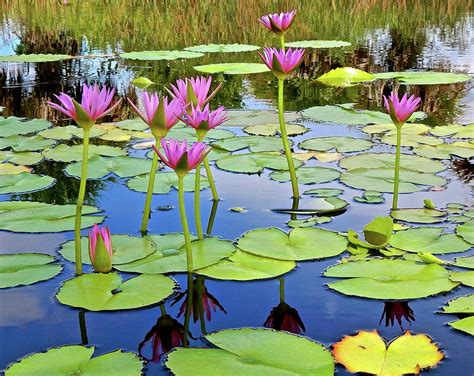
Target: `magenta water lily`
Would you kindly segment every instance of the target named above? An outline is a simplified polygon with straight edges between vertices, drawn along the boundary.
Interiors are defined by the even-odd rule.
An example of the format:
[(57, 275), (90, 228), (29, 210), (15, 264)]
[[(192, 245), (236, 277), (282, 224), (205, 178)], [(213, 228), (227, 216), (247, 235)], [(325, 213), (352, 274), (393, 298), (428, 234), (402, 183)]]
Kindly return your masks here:
[(286, 32), (292, 24), (296, 15), (296, 10), (292, 10), (292, 11), (270, 14), (260, 17), (257, 21), (273, 32), (278, 34)]
[(89, 256), (95, 272), (106, 273), (110, 272), (112, 268), (112, 260), (113, 254), (112, 245), (112, 241), (110, 233), (110, 229), (106, 226), (99, 227), (96, 223), (90, 231), (89, 229), (89, 234), (88, 238), (89, 242)]
[(212, 76), (207, 77), (199, 76), (198, 77), (181, 79), (177, 80), (175, 85), (171, 84), (171, 93), (176, 98), (186, 105), (192, 104), (194, 107), (201, 108), (207, 104), (215, 95), (219, 90), (221, 86), (220, 83), (213, 92), (209, 94), (212, 81)]
[(204, 138), (208, 131), (215, 128), (223, 123), (228, 120), (228, 113), (222, 105), (215, 110), (210, 110), (209, 105), (207, 105), (202, 109), (191, 104), (190, 111), (184, 116), (182, 120), (188, 125), (195, 129), (197, 133), (198, 137), (200, 141)]
[(303, 61), (305, 50), (303, 49), (294, 49), (290, 48), (286, 49), (282, 48), (280, 49), (267, 47), (263, 49), (263, 52), (259, 52), (260, 57), (277, 78), (284, 79), (295, 70), (300, 66)]

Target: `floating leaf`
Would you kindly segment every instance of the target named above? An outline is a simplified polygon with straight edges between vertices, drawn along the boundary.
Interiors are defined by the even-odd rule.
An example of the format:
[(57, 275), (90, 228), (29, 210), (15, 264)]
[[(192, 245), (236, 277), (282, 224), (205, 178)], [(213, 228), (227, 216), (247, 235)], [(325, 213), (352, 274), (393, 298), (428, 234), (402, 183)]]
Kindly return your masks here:
[[(285, 156), (265, 153), (249, 153), (247, 154), (238, 154), (226, 156), (219, 159), (216, 163), (217, 167), (227, 171), (242, 173), (260, 173), (266, 168), (274, 170), (288, 170), (288, 164)], [(296, 160), (294, 163), (296, 168), (301, 166), (301, 162)]]
[[(72, 125), (67, 126), (59, 126), (47, 129), (40, 132), (39, 133), (42, 137), (50, 139), (61, 140), (69, 140), (75, 137), (83, 139), (84, 132), (82, 128)], [(102, 135), (107, 131), (103, 128), (99, 128), (101, 127), (96, 125), (90, 129), (89, 137), (92, 138), (97, 137)]]
[(44, 254), (26, 253), (18, 253), (14, 254), (0, 254), (0, 288), (4, 288), (25, 285), (29, 285), (37, 282), (46, 280), (51, 278), (58, 274), (62, 269), (61, 265), (56, 264), (52, 264), (55, 260), (53, 256)]
[(284, 375), (307, 375), (330, 376), (334, 375), (334, 366), (332, 357), (325, 347), (306, 338), (285, 332), (280, 332), (267, 329), (241, 328), (237, 329), (228, 329), (206, 335), (205, 339), (218, 348), (177, 348), (169, 354), (165, 364), (175, 375), (193, 375), (198, 368), (200, 374), (207, 375), (221, 374), (226, 375), (259, 375), (263, 376)]
[(154, 51), (145, 51), (133, 52), (121, 53), (120, 57), (124, 59), (141, 60), (172, 60), (183, 59), (198, 58), (204, 56), (204, 54), (196, 52), (173, 50), (175, 51), (163, 50), (158, 50)]
[(367, 82), (375, 80), (375, 77), (371, 74), (361, 70), (350, 67), (344, 67), (331, 70), (315, 80), (329, 86), (340, 87), (344, 87), (351, 86), (355, 84), (363, 82)]
[[(53, 160), (59, 162), (67, 162), (82, 161), (82, 155), (83, 145), (77, 145), (70, 146), (62, 144), (52, 149), (47, 149), (43, 151), (43, 155), (48, 159)], [(112, 157), (125, 156), (127, 153), (127, 151), (123, 149), (117, 147), (113, 147), (105, 145), (89, 145), (89, 159), (95, 156), (108, 156)]]
[(131, 83), (139, 88), (144, 89), (155, 83), (146, 77), (137, 77), (131, 81)]
[(196, 66), (193, 68), (199, 72), (212, 74), (215, 73), (222, 73), (231, 75), (246, 74), (251, 74), (269, 72), (269, 68), (264, 64), (258, 63), (222, 63), (218, 64), (212, 64)]
[[(121, 121), (115, 123), (115, 126), (119, 127), (119, 128), (132, 131), (143, 131), (149, 129), (148, 125), (140, 118), (137, 118), (133, 119), (129, 119)], [(150, 137), (154, 137), (151, 135), (150, 133)]]
[(326, 162), (332, 162), (340, 160), (344, 157), (341, 153), (333, 152), (295, 152), (293, 153), (292, 154), (293, 158), (299, 160), (303, 162), (305, 162), (312, 158), (314, 158), (321, 162), (325, 163)]
[(60, 288), (56, 296), (60, 303), (78, 308), (83, 308), (92, 311), (102, 311), (132, 309), (144, 307), (158, 303), (174, 293), (175, 283), (171, 278), (160, 275), (153, 275), (143, 274), (124, 281), (118, 273), (113, 272), (111, 273), (100, 273), (86, 274), (67, 280)]
[(447, 213), (441, 210), (424, 208), (420, 209), (415, 209), (406, 208), (402, 209), (391, 210), (391, 216), (395, 219), (408, 222), (417, 223), (425, 223), (425, 224), (442, 222), (446, 220)]
[[(178, 176), (172, 171), (160, 171), (155, 175), (155, 179), (153, 193), (156, 194), (166, 194), (170, 192), (172, 188), (178, 189)], [(140, 192), (147, 192), (149, 176), (147, 173), (146, 175), (137, 176), (127, 181), (126, 185), (130, 189)], [(184, 190), (187, 192), (194, 192), (195, 177), (195, 173), (188, 173), (184, 179)], [(209, 187), (208, 179), (202, 175), (201, 178), (201, 189), (205, 189)]]
[(419, 155), (429, 158), (440, 159), (450, 159), (452, 154), (453, 155), (463, 158), (470, 158), (474, 157), (474, 142), (454, 142), (450, 144), (442, 144), (434, 146), (428, 145), (422, 145), (414, 149), (414, 152)]
[[(443, 144), (443, 140), (430, 136), (414, 134), (404, 134), (401, 139), (401, 146), (408, 147), (417, 147), (421, 144), (434, 146), (438, 145)], [(383, 143), (396, 146), (397, 142), (397, 136), (393, 134), (387, 134), (382, 137), (381, 140)]]
[(449, 323), (450, 326), (455, 329), (462, 331), (471, 335), (474, 336), (474, 316), (470, 316), (463, 319), (459, 320)]
[(377, 204), (385, 202), (385, 200), (383, 196), (379, 195), (371, 195), (366, 193), (370, 191), (366, 191), (362, 196), (355, 196), (353, 197), (355, 201), (363, 203), (373, 204)]
[(56, 140), (46, 139), (37, 135), (31, 137), (16, 135), (0, 138), (0, 149), (12, 148), (13, 150), (18, 152), (43, 150), (43, 149), (52, 147), (56, 144)]
[(384, 217), (378, 216), (364, 227), (364, 235), (365, 241), (360, 240), (358, 235), (355, 231), (351, 230), (348, 231), (348, 239), (350, 243), (354, 245), (359, 246), (370, 249), (376, 249), (385, 248), (388, 244), (393, 232), (393, 220), (389, 217)]
[(184, 50), (188, 51), (206, 53), (225, 53), (244, 52), (253, 51), (261, 49), (260, 46), (241, 44), (235, 43), (233, 44), (214, 44), (198, 45), (184, 48)]
[[(76, 205), (56, 205), (37, 202), (25, 201), (2, 201), (0, 204), (0, 230), (4, 230), (23, 233), (54, 232), (70, 231), (74, 229), (74, 221)], [(86, 214), (94, 214), (101, 211), (93, 206), (84, 205), (82, 209), (82, 214), (81, 227), (86, 228), (103, 221), (104, 216), (90, 216)]]
[(305, 219), (295, 220), (291, 220), (287, 222), (287, 225), (292, 228), (299, 228), (312, 227), (316, 225), (321, 224), (327, 223), (332, 221), (332, 217), (326, 217), (322, 216), (324, 217), (310, 217)]
[(310, 209), (273, 209), (273, 211), (281, 213), (303, 215), (317, 215), (324, 214), (337, 213), (345, 210), (348, 205), (348, 202), (342, 199), (334, 197), (328, 197), (324, 198), (315, 198), (311, 200)]
[(455, 262), (453, 264), (454, 266), (472, 269), (474, 269), (474, 256), (464, 256), (466, 257), (461, 257), (455, 258)]
[[(258, 136), (237, 136), (239, 137), (226, 138), (226, 139), (215, 142), (214, 145), (222, 149), (229, 151), (234, 151), (241, 150), (249, 148), (253, 152), (258, 152), (279, 151), (283, 148), (281, 140), (277, 138), (272, 137)], [(291, 146), (291, 140), (290, 143)]]
[(19, 165), (33, 165), (39, 163), (43, 158), (42, 154), (37, 152), (22, 152), (4, 151), (0, 151), (0, 162), (10, 162)]
[(360, 151), (370, 149), (372, 146), (372, 142), (368, 140), (361, 139), (350, 137), (335, 136), (333, 137), (322, 137), (307, 139), (300, 143), (300, 147), (304, 149), (319, 151), (328, 151), (334, 149), (340, 153)]
[(1, 176), (0, 187), (0, 194), (24, 193), (42, 190), (48, 188), (53, 185), (56, 181), (55, 179), (49, 176), (32, 174), (28, 172), (23, 172), (19, 174), (11, 175)]
[[(254, 125), (267, 124), (279, 124), (278, 112), (270, 110), (229, 110), (228, 113), (229, 120), (225, 122), (222, 126), (243, 127)], [(295, 121), (301, 117), (298, 112), (285, 112), (284, 115), (286, 122)]]
[(241, 213), (243, 213), (249, 211), (245, 208), (241, 207), (231, 207), (233, 208), (229, 208), (229, 211)]
[[(318, 167), (319, 166), (312, 167), (304, 166), (297, 169), (296, 172), (297, 177), (300, 184), (313, 184), (324, 183), (332, 181), (338, 178), (341, 173), (335, 169), (330, 168)], [(271, 179), (282, 182), (290, 181), (290, 177), (289, 172), (285, 171), (275, 171), (270, 174)]]
[(339, 342), (333, 345), (333, 353), (335, 360), (345, 366), (350, 373), (364, 373), (382, 376), (390, 376), (410, 374), (418, 374), (423, 369), (436, 366), (443, 359), (444, 355), (428, 336), (423, 334), (413, 335), (408, 331), (388, 344), (388, 345), (375, 329), (374, 331), (359, 331), (355, 336), (346, 336)]
[[(20, 174), (27, 173), (31, 172), (32, 169), (25, 166), (19, 166), (14, 164), (8, 163), (0, 163), (0, 176), (3, 175), (16, 175)], [(4, 181), (0, 182), (0, 190), (4, 185)], [(10, 183), (5, 181), (6, 187), (10, 186)]]
[[(397, 127), (392, 123), (388, 123), (386, 124), (382, 124), (368, 125), (360, 129), (364, 132), (371, 134), (381, 134), (386, 133), (389, 135), (397, 135)], [(418, 123), (409, 123), (402, 127), (402, 139), (405, 135), (414, 134), (423, 134), (427, 133), (431, 129), (427, 125)]]
[(428, 71), (406, 71), (404, 72), (392, 72), (380, 73), (373, 75), (378, 79), (395, 79), (400, 82), (405, 84), (412, 85), (432, 85), (451, 84), (469, 81), (472, 78), (466, 74), (451, 73)]
[(297, 41), (284, 43), (286, 47), (299, 48), (318, 48), (316, 49), (325, 48), (332, 48), (350, 46), (351, 44), (350, 42), (335, 40), (307, 40), (303, 41)]
[(42, 119), (35, 119), (27, 120), (23, 118), (19, 118), (14, 116), (4, 118), (0, 116), (0, 137), (7, 137), (15, 135), (24, 135), (38, 132), (50, 127), (52, 125), (49, 121)]
[(448, 302), (447, 305), (442, 307), (442, 313), (463, 314), (474, 314), (474, 294), (470, 294), (472, 295), (462, 296), (458, 297)]
[(10, 366), (5, 372), (5, 376), (17, 376), (68, 375), (94, 375), (107, 374), (117, 376), (138, 376), (142, 374), (143, 363), (136, 354), (119, 350), (96, 357), (92, 358), (95, 348), (82, 346), (73, 345), (50, 349), (45, 352), (37, 353), (28, 356)]
[(474, 271), (468, 271), (464, 272), (451, 272), (450, 279), (451, 281), (458, 282), (462, 283), (462, 284), (470, 287), (474, 287)]
[(327, 284), (330, 288), (346, 295), (377, 299), (396, 299), (405, 300), (421, 298), (451, 290), (459, 284), (450, 281), (448, 270), (437, 264), (422, 264), (410, 261), (393, 259), (372, 259), (365, 261), (342, 263), (328, 268), (323, 275), (327, 277), (343, 278), (347, 279)]
[[(274, 136), (280, 133), (280, 128), (279, 124), (275, 123), (265, 123), (263, 124), (251, 125), (244, 128), (243, 131), (247, 133), (252, 135), (269, 136)], [(309, 131), (309, 129), (301, 125), (297, 124), (286, 124), (285, 126), (288, 137), (289, 136), (301, 135)]]
[(6, 55), (0, 56), (0, 61), (5, 62), (16, 62), (20, 63), (31, 62), (35, 63), (40, 62), (48, 62), (59, 61), (73, 58), (73, 56), (61, 54), (22, 54), (20, 55)]
[(465, 125), (451, 124), (435, 127), (437, 128), (430, 129), (430, 133), (436, 136), (440, 137), (444, 137), (449, 136), (453, 138), (467, 138), (471, 139), (474, 138), (474, 123)]
[(466, 241), (471, 244), (474, 244), (474, 220), (469, 220), (471, 221), (467, 221), (463, 224), (460, 224), (456, 226), (456, 233), (460, 236)]
[(312, 189), (307, 190), (302, 194), (307, 195), (311, 195), (315, 197), (334, 197), (339, 195), (345, 192), (341, 189), (333, 188), (314, 188)]

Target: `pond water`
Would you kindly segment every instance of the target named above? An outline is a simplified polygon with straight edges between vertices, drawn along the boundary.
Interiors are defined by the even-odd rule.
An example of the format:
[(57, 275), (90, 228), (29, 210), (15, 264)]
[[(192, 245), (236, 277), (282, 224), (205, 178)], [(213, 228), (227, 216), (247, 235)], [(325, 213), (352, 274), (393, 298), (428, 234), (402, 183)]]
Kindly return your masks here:
[[(263, 46), (277, 44), (276, 38), (256, 21), (259, 16), (274, 11), (298, 8), (298, 16), (286, 37), (288, 41), (315, 39), (349, 41), (351, 47), (309, 50), (302, 65), (285, 87), (285, 107), (309, 132), (292, 138), (295, 146), (305, 139), (326, 136), (350, 136), (374, 141), (372, 152), (394, 152), (395, 148), (362, 131), (360, 126), (318, 122), (294, 113), (316, 106), (354, 103), (356, 108), (383, 111), (382, 95), (391, 92), (393, 82), (379, 80), (343, 88), (325, 86), (313, 80), (336, 67), (352, 67), (375, 73), (418, 69), (474, 74), (474, 17), (472, 1), (460, 0), (408, 1), (237, 1), (223, 2), (215, 0), (187, 1), (51, 1), (32, 2), (7, 0), (0, 10), (0, 55), (44, 53), (77, 55), (81, 58), (49, 63), (0, 63), (0, 107), (4, 107), (2, 115), (49, 119), (53, 124), (66, 125), (62, 115), (49, 108), (45, 102), (61, 91), (79, 98), (83, 82), (97, 82), (116, 88), (118, 95), (136, 101), (142, 91), (130, 83), (135, 77), (146, 76), (156, 84), (149, 89), (158, 90), (179, 78), (197, 75), (192, 66), (223, 62), (260, 62), (256, 52), (234, 53), (210, 53), (195, 59), (167, 61), (146, 61), (119, 59), (111, 55), (123, 52), (150, 50), (177, 50), (189, 46), (213, 43), (243, 43)], [(448, 300), (473, 292), (464, 284), (450, 292), (407, 302), (415, 315), (410, 323), (387, 325), (381, 319), (385, 301), (345, 296), (328, 288), (325, 284), (335, 281), (320, 274), (349, 252), (338, 256), (316, 261), (299, 262), (296, 268), (284, 276), (285, 302), (297, 310), (306, 330), (301, 334), (328, 346), (360, 330), (377, 330), (388, 341), (408, 330), (429, 335), (445, 353), (445, 359), (430, 371), (430, 375), (466, 375), (474, 373), (474, 361), (468, 350), (472, 345), (472, 337), (446, 325), (458, 317), (438, 313)], [(119, 349), (136, 352), (162, 313), (160, 306), (114, 312), (84, 312), (58, 303), (54, 295), (61, 283), (74, 276), (74, 265), (58, 256), (65, 270), (54, 278), (33, 285), (3, 289), (0, 293), (0, 370), (25, 355), (68, 344), (87, 344), (96, 346), (95, 356)], [(266, 169), (260, 174), (235, 174), (212, 166), (220, 198), (212, 228), (212, 235), (235, 241), (249, 230), (274, 226), (288, 231), (289, 214), (276, 213), (273, 209), (292, 208), (290, 182), (280, 183), (270, 179), (271, 170)], [(262, 327), (271, 311), (280, 301), (281, 278), (243, 282), (205, 279), (206, 288), (227, 312), (217, 310), (204, 325), (208, 333), (228, 328)], [(110, 176), (89, 182), (86, 203), (102, 209), (112, 233), (138, 236), (145, 194), (127, 188), (128, 178)], [(474, 90), (470, 82), (448, 85), (411, 85), (408, 90), (422, 98), (421, 110), (428, 114), (422, 122), (432, 128), (474, 122)], [(224, 85), (213, 101), (231, 110), (277, 111), (277, 81), (270, 73), (247, 75), (215, 75)], [(472, 206), (472, 163), (467, 159), (454, 157), (441, 161), (447, 169), (438, 174), (449, 181), (444, 187), (399, 195), (400, 208), (422, 208), (425, 197), (431, 199), (439, 209), (450, 203)], [(384, 192), (385, 202), (378, 204), (361, 203), (353, 200), (363, 192), (334, 180), (323, 184), (300, 185), (301, 191), (313, 188), (339, 188), (344, 190), (340, 197), (351, 204), (346, 211), (317, 227), (345, 233), (350, 229), (360, 232), (374, 217), (389, 215), (392, 195)], [(0, 195), (0, 200), (27, 200), (58, 204), (76, 203), (80, 180), (63, 174), (66, 163), (45, 160), (34, 166), (34, 172), (57, 178), (56, 185), (38, 192)], [(56, 255), (60, 244), (73, 238), (73, 231), (31, 234), (0, 231), (0, 253), (35, 252)], [(181, 231), (176, 189), (167, 194), (154, 195), (149, 234), (162, 234)], [(201, 191), (204, 228), (213, 208), (210, 189)], [(105, 121), (119, 121), (136, 117), (124, 99), (122, 107)], [(204, 329), (199, 321), (191, 324), (191, 346), (206, 346), (201, 337)], [(147, 363), (146, 374), (167, 374), (162, 358)], [(182, 323), (184, 318), (178, 315), (181, 304), (168, 299), (163, 306), (168, 314)], [(131, 148), (127, 143), (99, 141), (92, 142), (126, 148), (131, 156), (144, 157), (147, 151)], [(311, 159), (304, 165), (328, 167), (343, 171), (337, 162), (323, 162)], [(186, 193), (189, 223), (193, 226), (193, 193)], [(300, 209), (311, 209), (317, 199), (307, 195), (300, 200)], [(172, 274), (183, 292), (186, 288), (186, 274)], [(224, 126), (238, 135), (245, 135), (241, 127)], [(454, 229), (455, 223), (445, 221), (434, 225)], [(350, 374), (342, 365), (336, 367), (338, 375)], [(142, 355), (150, 360), (150, 343)], [(236, 207), (247, 208), (244, 212), (230, 211)], [(450, 260), (462, 254), (440, 256)], [(473, 255), (472, 247), (461, 256)], [(173, 210), (157, 210), (169, 204)], [(61, 143), (80, 144), (80, 139)], [(403, 151), (410, 154), (414, 151), (407, 146)]]

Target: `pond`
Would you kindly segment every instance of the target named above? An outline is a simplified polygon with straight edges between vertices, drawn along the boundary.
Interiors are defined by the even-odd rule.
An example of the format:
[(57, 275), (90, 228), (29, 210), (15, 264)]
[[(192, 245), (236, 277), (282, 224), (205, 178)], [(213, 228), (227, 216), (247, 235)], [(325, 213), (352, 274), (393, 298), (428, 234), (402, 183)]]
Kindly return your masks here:
[[(275, 1), (149, 1), (5, 0), (0, 11), (0, 337), (0, 368), (10, 375), (79, 374), (147, 375), (232, 374), (408, 374), (427, 367), (431, 375), (473, 375), (474, 362), (467, 349), (472, 348), (474, 211), (472, 204), (474, 96), (474, 17), (472, 1)], [(212, 149), (208, 158), (219, 201), (215, 199), (203, 166), (200, 195), (194, 195), (194, 171), (184, 177), (184, 205), (191, 232), (196, 236), (195, 213), (200, 211), (204, 240), (192, 240), (195, 275), (188, 274), (177, 175), (162, 163), (157, 171), (147, 231), (140, 232), (150, 171), (155, 138), (129, 102), (143, 108), (143, 92), (157, 92), (161, 98), (177, 80), (200, 75), (212, 78), (210, 92), (220, 86), (210, 103), (212, 110), (224, 105), (230, 119), (209, 132), (204, 140)], [(80, 101), (84, 83), (116, 89), (112, 103), (123, 100), (92, 127), (82, 221), (83, 276), (76, 277), (74, 215), (81, 187), (81, 166), (84, 132), (61, 112), (48, 105), (61, 91)], [(284, 36), (289, 48), (306, 47), (301, 64), (279, 81), (258, 55), (263, 46), (279, 47), (280, 37), (257, 21), (260, 16), (296, 8), (298, 14)], [(401, 165), (398, 210), (392, 210), (397, 130), (384, 104), (384, 98), (397, 91), (421, 98), (419, 108), (401, 129)], [(93, 273), (86, 238), (94, 223), (110, 228), (113, 250), (112, 273)], [(282, 103), (301, 198), (294, 199), (279, 123), (279, 99)], [(189, 105), (166, 138), (197, 140), (193, 129), (182, 124), (193, 117)], [(233, 64), (227, 71), (212, 64)], [(42, 361), (34, 354), (48, 352)]]

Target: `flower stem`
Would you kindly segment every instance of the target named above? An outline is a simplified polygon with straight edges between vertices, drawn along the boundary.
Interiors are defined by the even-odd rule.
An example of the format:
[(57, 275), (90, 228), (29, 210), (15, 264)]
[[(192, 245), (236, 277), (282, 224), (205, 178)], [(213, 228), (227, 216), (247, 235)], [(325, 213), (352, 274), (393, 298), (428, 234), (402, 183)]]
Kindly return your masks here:
[(81, 171), (81, 175), (80, 186), (76, 205), (75, 218), (75, 226), (74, 230), (75, 238), (75, 265), (76, 275), (82, 275), (82, 264), (81, 241), (81, 224), (82, 208), (85, 194), (87, 178), (88, 159), (89, 139), (90, 129), (84, 129), (83, 144), (82, 166)]
[(285, 48), (285, 43), (284, 34), (282, 34), (284, 33), (280, 34), (280, 47), (281, 49)]
[(284, 278), (279, 278), (279, 287), (280, 303), (284, 303), (285, 299), (285, 289)]
[(81, 335), (81, 344), (83, 345), (87, 345), (88, 343), (87, 327), (86, 326), (85, 315), (86, 311), (82, 310), (80, 310), (78, 314), (79, 320), (79, 324)]
[(188, 273), (193, 273), (193, 259), (191, 243), (191, 238), (185, 209), (184, 192), (184, 176), (178, 176), (178, 191), (179, 201), (180, 215), (185, 239), (186, 253), (187, 265), (187, 269)]
[(162, 316), (166, 315), (166, 310), (163, 304), (160, 304), (160, 311)]
[(201, 331), (203, 335), (207, 334), (206, 328), (205, 317), (203, 301), (203, 295), (205, 286), (204, 285), (204, 281), (203, 277), (198, 276), (193, 283), (197, 283), (196, 289), (197, 291), (197, 304), (199, 312), (198, 311), (200, 321)]
[(214, 180), (207, 156), (206, 156), (203, 162), (204, 162), (204, 166), (212, 194), (212, 199), (215, 201), (219, 201), (219, 198)]
[(300, 197), (297, 179), (296, 173), (289, 143), (287, 135), (285, 123), (284, 118), (284, 101), (283, 96), (284, 80), (279, 78), (278, 83), (278, 105), (279, 117), (280, 131), (284, 149), (288, 165), (291, 182), (292, 185), (293, 197)]
[[(150, 216), (151, 207), (151, 203), (152, 199), (154, 186), (156, 171), (158, 167), (158, 156), (154, 151), (153, 158), (149, 176), (146, 198), (143, 213), (140, 231), (144, 235), (147, 231), (148, 223)], [(156, 138), (156, 146), (159, 147), (161, 140), (160, 138)]]
[(197, 235), (199, 240), (203, 240), (203, 234), (201, 218), (200, 189), (201, 164), (200, 162), (196, 167), (195, 184), (194, 191), (194, 213), (196, 229)]
[(189, 330), (191, 314), (192, 307), (193, 301), (193, 276), (192, 272), (188, 272), (187, 277), (187, 289), (188, 293), (186, 299), (185, 315), (184, 326), (184, 338), (183, 343), (184, 347), (190, 346), (189, 345)]
[(395, 159), (394, 182), (394, 188), (392, 206), (392, 210), (396, 210), (398, 207), (398, 203), (399, 183), (400, 163), (400, 159), (401, 137), (401, 126), (396, 127), (397, 131), (397, 135), (396, 154)]
[(210, 215), (209, 218), (207, 227), (206, 232), (207, 235), (211, 235), (215, 219), (216, 213), (217, 213), (218, 201), (213, 201), (213, 202)]

